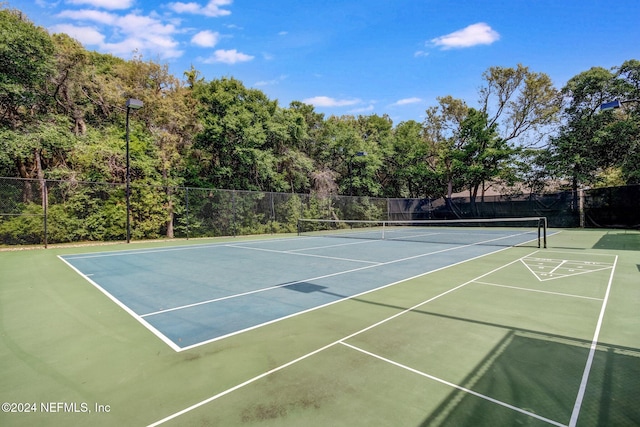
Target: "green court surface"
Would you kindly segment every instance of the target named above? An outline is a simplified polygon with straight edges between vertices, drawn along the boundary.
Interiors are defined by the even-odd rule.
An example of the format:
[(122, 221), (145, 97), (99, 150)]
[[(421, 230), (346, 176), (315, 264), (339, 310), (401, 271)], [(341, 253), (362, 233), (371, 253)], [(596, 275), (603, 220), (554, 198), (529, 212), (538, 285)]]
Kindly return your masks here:
[[(296, 282), (286, 275), (293, 270), (292, 259), (266, 268), (258, 256), (279, 256), (303, 249), (267, 250), (254, 242), (297, 244), (302, 238), (277, 236), (69, 247), (0, 252), (0, 426), (150, 426), (549, 426), (640, 426), (640, 252), (640, 232), (607, 230), (552, 230), (547, 249), (530, 246), (498, 247), (478, 252), (465, 248), (466, 257), (398, 280), (397, 260), (412, 257), (415, 246), (398, 255), (398, 241), (369, 252), (362, 249), (347, 262), (369, 263), (377, 273), (323, 282)], [(232, 290), (237, 285), (219, 260), (250, 244), (253, 249), (236, 254), (247, 262), (233, 267), (250, 269), (267, 286), (279, 276), (266, 270), (281, 271), (287, 298), (320, 298), (319, 306), (287, 312), (280, 318), (183, 347), (162, 336), (171, 336), (171, 326), (157, 334), (140, 319), (157, 308), (145, 307), (159, 277), (170, 276), (168, 258), (159, 261), (148, 254), (200, 245), (214, 248), (209, 257), (178, 260), (188, 271), (174, 275), (175, 288), (161, 288), (179, 302), (186, 292), (179, 275), (197, 275), (189, 262), (207, 264), (211, 275), (225, 280)], [(95, 259), (122, 251), (144, 253), (145, 261), (132, 267), (132, 257), (122, 257), (122, 262), (83, 266), (82, 276), (66, 261), (96, 255)], [(328, 274), (317, 273), (311, 256), (294, 275), (321, 279), (348, 269), (346, 257), (327, 263)], [(131, 278), (139, 269), (154, 269), (154, 261), (167, 271), (139, 288)], [(438, 263), (445, 259), (441, 247), (423, 243), (422, 255), (439, 252)], [(194, 318), (180, 315), (170, 321), (195, 324)], [(189, 291), (208, 282), (192, 280)], [(232, 309), (242, 319), (243, 305), (239, 304)], [(264, 308), (274, 303), (260, 294)], [(286, 299), (284, 305), (296, 305), (298, 300)], [(329, 254), (313, 252), (327, 261)], [(305, 249), (317, 251), (320, 242)]]

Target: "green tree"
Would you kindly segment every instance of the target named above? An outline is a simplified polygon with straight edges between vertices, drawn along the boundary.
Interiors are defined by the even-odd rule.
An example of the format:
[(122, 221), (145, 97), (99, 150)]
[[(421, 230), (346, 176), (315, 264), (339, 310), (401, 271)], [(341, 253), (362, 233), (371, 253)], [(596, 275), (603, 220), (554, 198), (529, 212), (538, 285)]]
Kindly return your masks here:
[(144, 61), (140, 58), (135, 58), (127, 63), (125, 77), (129, 85), (127, 92), (144, 102), (144, 107), (136, 112), (136, 119), (142, 121), (153, 142), (153, 152), (150, 159), (158, 176), (153, 178), (164, 188), (164, 198), (163, 202), (166, 212), (164, 231), (167, 238), (174, 238), (174, 225), (176, 212), (181, 209), (181, 195), (174, 195), (174, 188), (185, 183), (184, 176), (187, 166), (186, 160), (190, 153), (193, 142), (193, 137), (201, 128), (194, 111), (198, 105), (193, 95), (193, 89), (185, 86), (176, 78), (169, 73), (168, 66), (159, 64), (153, 61)]
[(248, 89), (238, 80), (231, 78), (224, 78), (196, 86), (194, 92), (201, 105), (200, 118), (203, 130), (196, 136), (194, 148), (192, 166), (198, 175), (192, 177), (194, 184), (221, 188), (255, 190), (270, 189), (274, 177), (271, 173), (276, 162), (271, 146), (267, 145), (268, 123), (277, 108), (277, 103), (269, 100), (263, 92), (253, 89)]
[(426, 110), (426, 117), (423, 123), (423, 136), (428, 146), (428, 156), (427, 165), (431, 171), (432, 181), (437, 187), (432, 194), (441, 197), (451, 198), (452, 194), (463, 190), (465, 181), (460, 169), (463, 163), (461, 151), (463, 140), (459, 138), (460, 128), (468, 113), (469, 108), (464, 101), (448, 96), (438, 98), (439, 105)]
[(615, 116), (615, 122), (609, 129), (612, 136), (610, 140), (612, 147), (616, 147), (621, 154), (619, 166), (621, 179), (630, 184), (640, 184), (640, 140), (640, 60), (627, 60), (619, 67), (614, 69), (616, 73), (616, 80), (619, 84), (619, 99), (624, 101), (622, 111), (609, 112)]
[(422, 137), (422, 126), (416, 121), (410, 120), (398, 124), (393, 131), (392, 145), (391, 149), (386, 155), (382, 168), (386, 174), (383, 187), (383, 195), (387, 197), (423, 197), (429, 193), (424, 186), (428, 181), (426, 174), (429, 170), (425, 166), (427, 162), (427, 145)]
[[(66, 169), (67, 154), (71, 150), (74, 140), (73, 135), (68, 131), (69, 121), (63, 116), (52, 116), (35, 123), (26, 124), (20, 131), (6, 128), (0, 130), (0, 150), (6, 158), (5, 162), (12, 164), (19, 177), (37, 179), (41, 181), (41, 189), (44, 185), (45, 171), (59, 168)], [(28, 201), (33, 199), (29, 186), (25, 186), (24, 199)]]
[(76, 135), (84, 134), (87, 129), (86, 116), (94, 110), (90, 98), (86, 96), (86, 82), (90, 80), (86, 69), (88, 65), (88, 53), (77, 41), (64, 34), (55, 34), (51, 37), (55, 47), (54, 56), (56, 64), (55, 71), (50, 80), (49, 94), (54, 101), (57, 111), (73, 120), (73, 130)]
[(45, 89), (45, 85), (54, 68), (53, 56), (54, 47), (50, 37), (44, 29), (33, 25), (20, 11), (1, 8), (0, 13), (0, 125), (15, 129), (27, 122), (34, 120), (41, 111), (47, 100)]
[(506, 141), (497, 135), (497, 123), (489, 124), (486, 113), (470, 108), (460, 127), (459, 135), (461, 154), (459, 158), (459, 169), (466, 186), (469, 190), (472, 203), (474, 203), (480, 190), (486, 182), (490, 182), (498, 178), (509, 179), (509, 165), (512, 161), (517, 150), (509, 145)]
[(294, 101), (290, 103), (289, 109), (301, 115), (304, 121), (306, 131), (303, 138), (299, 141), (300, 143), (299, 149), (309, 157), (315, 161), (321, 157), (320, 153), (324, 150), (326, 141), (324, 137), (324, 131), (325, 119), (324, 114), (315, 112), (313, 105), (303, 103), (299, 101)]
[(357, 125), (362, 139), (364, 143), (364, 150), (367, 154), (363, 158), (363, 168), (358, 175), (363, 185), (366, 189), (361, 195), (376, 196), (382, 195), (383, 189), (390, 177), (389, 173), (384, 166), (385, 160), (393, 155), (393, 124), (391, 119), (386, 115), (381, 116), (377, 115), (369, 115), (367, 116), (359, 116), (357, 120)]
[(319, 162), (335, 172), (336, 182), (339, 194), (354, 195), (366, 195), (375, 196), (380, 194), (381, 189), (378, 175), (384, 155), (384, 146), (390, 143), (389, 139), (391, 135), (391, 123), (387, 118), (375, 116), (343, 116), (339, 117), (333, 116), (326, 120), (323, 129), (323, 144), (324, 148), (321, 152)]
[(303, 114), (294, 108), (276, 108), (267, 125), (267, 136), (266, 147), (274, 152), (275, 159), (274, 170), (272, 171), (271, 190), (275, 191), (308, 192), (310, 187), (310, 181), (314, 166), (314, 161), (304, 152), (304, 145), (307, 138), (307, 126)]
[(576, 192), (580, 185), (598, 185), (604, 172), (612, 168), (621, 168), (629, 182), (633, 182), (637, 170), (639, 133), (637, 106), (629, 106), (619, 110), (599, 112), (600, 104), (616, 99), (630, 99), (638, 93), (635, 69), (638, 65), (637, 61), (628, 61), (618, 69), (608, 70), (601, 67), (594, 67), (573, 77), (562, 90), (568, 102), (563, 112), (564, 122), (557, 135), (550, 139), (548, 151), (542, 155), (542, 159), (551, 175), (560, 179), (570, 179), (572, 190)]
[(487, 115), (487, 126), (491, 127), (497, 124), (498, 134), (506, 141), (518, 140), (519, 146), (539, 146), (541, 137), (550, 127), (556, 123), (561, 106), (561, 99), (549, 76), (544, 73), (537, 73), (530, 71), (528, 67), (518, 64), (516, 68), (504, 67), (491, 67), (483, 73), (484, 84), (479, 91), (480, 98), (479, 102), (481, 111)]

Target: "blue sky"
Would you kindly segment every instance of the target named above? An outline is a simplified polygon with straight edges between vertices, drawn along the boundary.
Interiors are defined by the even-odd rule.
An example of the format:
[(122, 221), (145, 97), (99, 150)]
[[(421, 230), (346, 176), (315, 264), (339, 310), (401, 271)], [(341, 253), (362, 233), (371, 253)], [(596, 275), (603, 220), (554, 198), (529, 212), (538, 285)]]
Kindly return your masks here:
[(519, 63), (550, 76), (558, 89), (571, 77), (594, 66), (614, 67), (629, 59), (640, 59), (640, 0), (325, 0), (321, 1), (295, 0), (166, 0), (12, 0), (8, 5), (24, 11), (32, 22), (53, 32), (66, 32), (89, 49), (130, 59), (135, 49), (145, 58), (168, 64), (173, 74), (179, 77), (193, 65), (207, 81), (224, 76), (238, 78), (248, 87), (260, 89), (285, 108), (294, 99), (315, 105), (317, 111), (329, 115), (388, 114), (396, 124), (406, 120), (423, 121), (425, 108), (438, 104), (436, 97), (449, 95), (463, 99), (471, 106), (477, 105), (477, 92), (482, 83), (482, 73), (492, 66), (514, 67)]

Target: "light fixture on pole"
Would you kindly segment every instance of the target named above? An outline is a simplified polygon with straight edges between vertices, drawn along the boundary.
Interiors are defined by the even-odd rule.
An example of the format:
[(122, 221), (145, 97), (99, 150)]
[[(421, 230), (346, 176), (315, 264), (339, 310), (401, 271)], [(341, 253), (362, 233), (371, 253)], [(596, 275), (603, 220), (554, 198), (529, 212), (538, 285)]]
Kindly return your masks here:
[(139, 100), (130, 98), (126, 102), (126, 110), (127, 108), (126, 117), (126, 242), (130, 243), (131, 232), (130, 227), (130, 167), (129, 144), (129, 122), (130, 110), (137, 110), (143, 107), (143, 102)]
[(622, 108), (623, 104), (627, 103), (636, 102), (640, 102), (640, 99), (618, 100), (616, 98), (616, 100), (608, 102), (601, 104), (599, 108), (601, 112), (602, 111), (605, 111), (620, 108)]

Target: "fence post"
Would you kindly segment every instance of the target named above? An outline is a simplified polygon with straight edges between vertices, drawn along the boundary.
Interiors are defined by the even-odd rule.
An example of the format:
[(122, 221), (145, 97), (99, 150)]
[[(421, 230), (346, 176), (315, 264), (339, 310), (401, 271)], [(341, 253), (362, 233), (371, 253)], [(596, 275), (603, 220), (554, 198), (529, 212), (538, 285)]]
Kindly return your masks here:
[(232, 237), (236, 237), (237, 233), (236, 232), (236, 190), (232, 190)]
[(186, 239), (189, 240), (189, 188), (185, 186), (185, 216), (186, 222), (185, 220), (186, 228)]
[(584, 200), (585, 196), (583, 187), (578, 189), (579, 207), (579, 222), (580, 228), (585, 228), (585, 219), (584, 204)]
[(43, 215), (44, 237), (44, 245), (45, 249), (48, 248), (48, 192), (47, 188), (48, 186), (48, 182), (45, 178), (42, 188), (42, 195)]
[(275, 229), (275, 225), (274, 224), (276, 221), (275, 209), (274, 192), (269, 192), (270, 198), (270, 225), (269, 230), (270, 228), (270, 234), (273, 234)]

